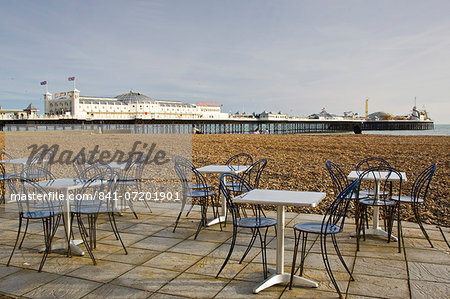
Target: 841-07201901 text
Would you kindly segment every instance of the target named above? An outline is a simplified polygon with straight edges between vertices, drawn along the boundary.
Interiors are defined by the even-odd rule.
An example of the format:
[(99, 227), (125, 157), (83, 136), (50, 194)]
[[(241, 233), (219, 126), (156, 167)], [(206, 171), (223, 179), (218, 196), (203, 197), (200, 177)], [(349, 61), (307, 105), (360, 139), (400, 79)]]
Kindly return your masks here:
[(113, 193), (105, 192), (106, 193), (99, 192), (99, 199), (110, 200), (123, 200), (121, 199), (136, 201), (180, 201), (179, 192), (157, 192), (159, 191), (151, 192), (139, 192), (136, 191), (132, 192), (123, 192), (125, 193), (117, 192), (111, 192)]

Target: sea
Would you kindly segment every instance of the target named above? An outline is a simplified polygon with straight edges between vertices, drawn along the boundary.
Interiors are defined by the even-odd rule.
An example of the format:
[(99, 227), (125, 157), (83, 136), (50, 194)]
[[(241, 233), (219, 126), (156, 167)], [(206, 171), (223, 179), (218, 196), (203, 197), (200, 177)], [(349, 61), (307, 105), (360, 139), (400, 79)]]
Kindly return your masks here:
[(392, 135), (407, 136), (411, 135), (418, 136), (416, 135), (429, 136), (450, 136), (450, 124), (435, 124), (433, 130), (399, 130), (383, 131), (377, 130), (379, 131), (363, 131), (362, 134), (367, 134), (388, 135)]

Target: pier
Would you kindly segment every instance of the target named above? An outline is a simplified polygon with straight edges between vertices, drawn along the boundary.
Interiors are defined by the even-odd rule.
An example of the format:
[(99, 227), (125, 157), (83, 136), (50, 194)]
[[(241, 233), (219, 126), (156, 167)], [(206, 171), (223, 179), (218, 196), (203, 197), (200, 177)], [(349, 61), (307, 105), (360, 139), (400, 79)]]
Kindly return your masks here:
[(234, 119), (219, 120), (211, 119), (196, 119), (188, 120), (184, 119), (148, 120), (139, 119), (129, 120), (91, 120), (69, 119), (21, 119), (19, 120), (4, 120), (0, 121), (0, 130), (5, 132), (10, 131), (31, 131), (64, 130), (99, 130), (103, 132), (111, 131), (148, 134), (173, 134), (180, 133), (185, 134), (192, 133), (194, 128), (199, 132), (205, 134), (251, 134), (258, 130), (262, 132), (267, 129), (270, 134), (290, 134), (313, 133), (350, 132), (354, 131), (355, 127), (359, 127), (363, 132), (369, 130), (431, 130), (435, 127), (433, 121), (392, 120), (388, 121), (342, 120), (311, 120), (307, 119), (291, 120), (276, 120), (272, 121), (255, 119), (244, 119), (246, 120)]

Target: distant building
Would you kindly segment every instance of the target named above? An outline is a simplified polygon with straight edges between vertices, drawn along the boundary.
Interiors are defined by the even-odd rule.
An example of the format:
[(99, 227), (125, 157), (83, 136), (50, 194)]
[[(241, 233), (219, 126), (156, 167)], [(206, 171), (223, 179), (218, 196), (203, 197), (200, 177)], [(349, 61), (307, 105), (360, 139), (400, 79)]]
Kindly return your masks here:
[(0, 119), (33, 119), (38, 118), (37, 112), (39, 111), (31, 102), (28, 107), (24, 109), (3, 109), (0, 105)]
[(307, 117), (310, 119), (342, 119), (342, 117), (339, 117), (336, 115), (331, 114), (326, 111), (325, 108), (322, 108), (321, 112), (316, 114), (312, 114)]
[(279, 114), (275, 114), (271, 112), (269, 112), (263, 111), (263, 112), (259, 114), (259, 120), (267, 120), (265, 121), (272, 120), (287, 120), (288, 118), (288, 116), (287, 115), (280, 112), (277, 113)]
[(220, 105), (216, 103), (207, 103), (191, 104), (178, 101), (172, 101), (154, 100), (147, 96), (133, 91), (119, 95), (113, 98), (103, 97), (80, 96), (80, 91), (76, 89), (68, 92), (55, 93), (53, 99), (50, 93), (44, 94), (45, 110), (45, 115), (57, 115), (80, 119), (220, 119), (229, 118), (228, 113), (222, 113)]

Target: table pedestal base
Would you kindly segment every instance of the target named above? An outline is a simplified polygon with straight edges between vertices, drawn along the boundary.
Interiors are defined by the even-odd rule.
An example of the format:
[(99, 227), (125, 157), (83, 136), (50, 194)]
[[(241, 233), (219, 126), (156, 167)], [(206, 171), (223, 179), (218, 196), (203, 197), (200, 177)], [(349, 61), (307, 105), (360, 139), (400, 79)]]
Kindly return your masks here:
[[(83, 243), (83, 241), (81, 240), (71, 240), (70, 245), (72, 255), (83, 256), (84, 256), (85, 252), (79, 247), (76, 245)], [(63, 249), (63, 250), (67, 250), (67, 242), (65, 241), (61, 241), (63, 242), (58, 242), (54, 244), (51, 245), (52, 250)], [(39, 249), (39, 252), (43, 252), (45, 249), (45, 247), (43, 247)]]
[[(380, 228), (366, 228), (365, 230), (365, 234), (368, 235), (380, 236), (383, 237), (388, 238), (388, 233)], [(392, 235), (391, 236), (391, 240), (393, 241), (397, 241), (398, 239), (396, 236)], [(356, 237), (356, 232), (353, 232), (349, 234), (352, 237)], [(362, 237), (362, 232), (361, 235)]]
[(219, 217), (214, 219), (207, 223), (207, 226), (210, 226), (221, 223), (224, 223), (226, 218), (225, 216), (219, 216)]
[[(258, 293), (263, 290), (277, 284), (284, 283), (289, 283), (290, 281), (291, 275), (287, 273), (284, 273), (280, 274), (274, 274), (269, 277), (265, 280), (253, 288), (253, 293)], [(318, 283), (300, 276), (294, 275), (293, 281), (293, 285), (300, 286), (316, 288), (318, 287)]]

